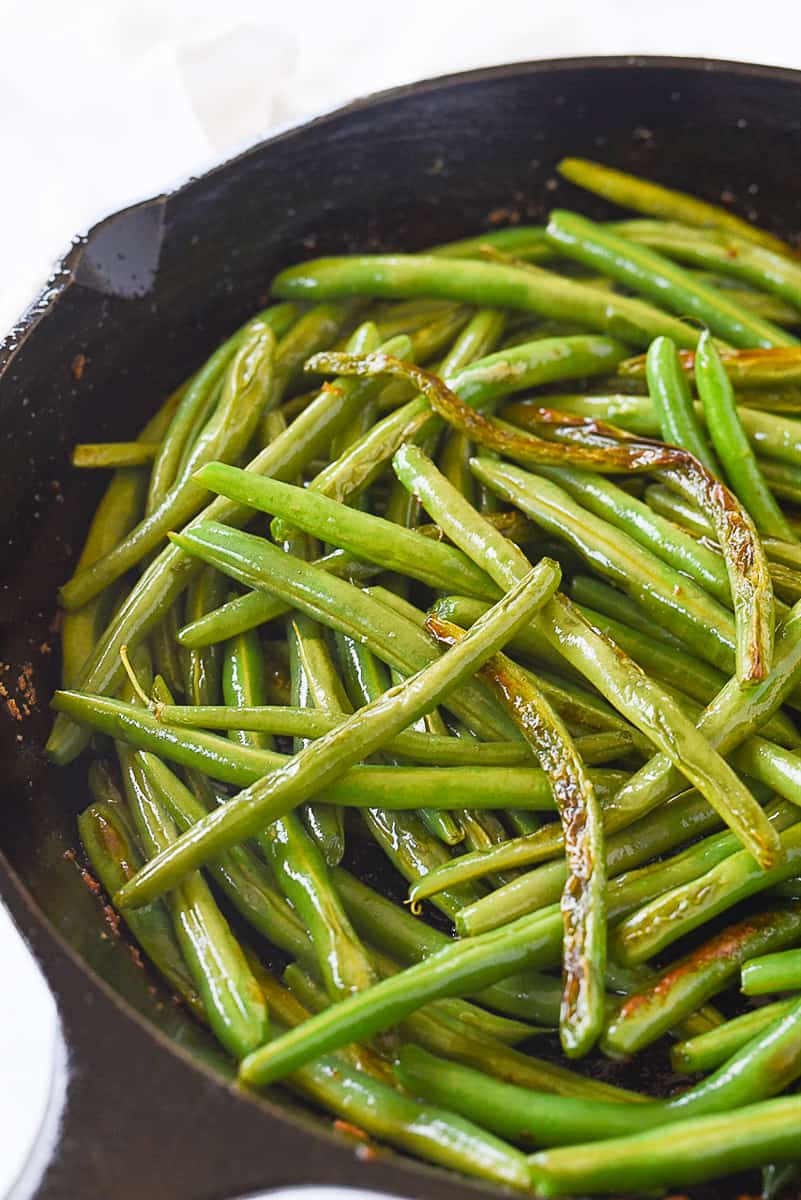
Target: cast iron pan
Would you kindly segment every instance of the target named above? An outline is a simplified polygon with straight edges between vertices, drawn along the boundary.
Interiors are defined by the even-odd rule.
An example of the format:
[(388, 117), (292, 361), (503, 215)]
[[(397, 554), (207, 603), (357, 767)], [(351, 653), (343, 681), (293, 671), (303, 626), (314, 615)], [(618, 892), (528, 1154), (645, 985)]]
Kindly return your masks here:
[[(37, 1193), (38, 1200), (219, 1200), (267, 1186), (318, 1182), (351, 1184), (435, 1200), (493, 1191), (387, 1152), (362, 1155), (310, 1113), (238, 1093), (227, 1081), (214, 1050), (109, 931), (100, 906), (66, 853), (76, 846), (75, 814), (86, 804), (85, 763), (57, 773), (40, 754), (50, 721), (46, 702), (59, 677), (54, 594), (70, 571), (103, 480), (70, 470), (67, 457), (75, 441), (130, 438), (162, 398), (266, 298), (269, 279), (279, 267), (314, 254), (417, 247), (477, 230), (497, 221), (538, 219), (556, 202), (606, 217), (611, 211), (555, 180), (553, 165), (565, 153), (594, 157), (724, 202), (784, 235), (801, 225), (801, 74), (745, 65), (673, 59), (586, 59), (515, 65), (426, 82), (363, 100), (271, 139), (181, 189), (111, 216), (71, 249), (51, 284), (0, 352), (0, 544), (4, 558), (0, 578), (0, 718), (4, 775), (0, 820), (0, 892), (37, 957), (58, 1002), (71, 1067), (60, 1141)], [(738, 1194), (734, 1184), (713, 1194)]]

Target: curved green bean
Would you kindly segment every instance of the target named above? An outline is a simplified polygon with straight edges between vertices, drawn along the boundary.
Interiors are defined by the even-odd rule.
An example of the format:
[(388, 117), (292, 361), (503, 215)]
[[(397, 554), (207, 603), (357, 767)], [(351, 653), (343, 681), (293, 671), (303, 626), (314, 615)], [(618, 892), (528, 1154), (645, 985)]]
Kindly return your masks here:
[(669, 220), (678, 220), (687, 225), (730, 231), (754, 244), (767, 247), (780, 255), (788, 255), (788, 248), (781, 240), (741, 219), (726, 209), (702, 200), (695, 196), (583, 158), (569, 157), (560, 161), (557, 168), (560, 174), (571, 182), (621, 206)]
[(339, 729), (313, 742), (293, 757), (285, 767), (275, 770), (202, 821), (150, 863), (116, 897), (118, 904), (137, 906), (168, 889), (184, 875), (220, 852), (285, 814), (313, 794), (341, 777), (350, 765), (380, 749), (385, 742), (425, 712), (472, 673), (508, 639), (552, 593), (559, 580), (559, 568), (545, 560), (490, 610), (462, 641), (405, 682), (342, 723)]
[(681, 364), (675, 344), (670, 339), (659, 337), (654, 340), (648, 350), (646, 360), (646, 370), (649, 394), (658, 413), (663, 441), (684, 447), (713, 474), (720, 476), (720, 468), (712, 451), (693, 407), (689, 386)]
[(696, 380), (711, 438), (726, 473), (738, 495), (747, 506), (761, 533), (790, 542), (797, 541), (795, 535), (772, 496), (760, 471), (738, 416), (732, 388), (717, 350), (708, 335), (704, 333), (699, 342), (695, 363)]
[(793, 335), (741, 306), (730, 295), (714, 290), (653, 249), (630, 241), (578, 214), (555, 209), (550, 213), (547, 229), (548, 241), (561, 253), (594, 269), (681, 317), (693, 316), (721, 338), (739, 348), (786, 346), (798, 345), (798, 341)]
[(469, 303), (531, 312), (546, 318), (573, 321), (636, 346), (645, 346), (657, 334), (669, 335), (682, 347), (695, 347), (698, 331), (644, 302), (610, 294), (527, 264), (525, 269), (497, 263), (459, 259), (446, 259), (432, 255), (366, 255), (317, 259), (286, 269), (273, 279), (272, 294), (283, 299), (311, 298), (325, 300), (361, 295), (388, 298), (405, 298), (423, 295)]

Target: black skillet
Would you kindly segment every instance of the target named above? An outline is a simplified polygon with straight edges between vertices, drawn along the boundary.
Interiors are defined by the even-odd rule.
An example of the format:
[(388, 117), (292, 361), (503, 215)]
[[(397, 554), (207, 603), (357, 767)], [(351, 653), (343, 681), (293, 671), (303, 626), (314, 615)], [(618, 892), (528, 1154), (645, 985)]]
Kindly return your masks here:
[[(363, 1155), (308, 1113), (238, 1094), (225, 1080), (213, 1050), (113, 936), (68, 851), (76, 845), (75, 814), (87, 801), (84, 764), (57, 773), (40, 755), (49, 724), (47, 700), (59, 677), (54, 593), (70, 571), (102, 482), (69, 469), (68, 455), (75, 441), (129, 438), (156, 404), (267, 296), (268, 282), (278, 267), (317, 253), (420, 247), (506, 221), (539, 219), (558, 202), (604, 217), (612, 211), (556, 180), (553, 166), (564, 153), (592, 157), (701, 194), (786, 235), (801, 225), (801, 73), (777, 69), (694, 60), (621, 58), (552, 61), (503, 67), (421, 83), (363, 100), (273, 138), (173, 193), (132, 207), (100, 223), (67, 254), (53, 281), (0, 352), (0, 545), (4, 550), (0, 588), (0, 733), (5, 771), (0, 816), (0, 891), (56, 995), (69, 1059), (69, 1083), (58, 1145), (36, 1195), (39, 1200), (220, 1200), (263, 1187), (316, 1182), (350, 1184), (433, 1200), (497, 1193), (387, 1152)], [(706, 1194), (738, 1194), (734, 1183)]]

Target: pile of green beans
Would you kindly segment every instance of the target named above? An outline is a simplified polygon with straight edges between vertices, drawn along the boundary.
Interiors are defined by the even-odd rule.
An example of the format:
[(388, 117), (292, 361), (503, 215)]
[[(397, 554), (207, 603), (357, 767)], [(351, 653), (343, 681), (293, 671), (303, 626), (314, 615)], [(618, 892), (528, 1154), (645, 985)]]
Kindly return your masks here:
[[(801, 269), (784, 243), (716, 205), (580, 158), (558, 165), (565, 179), (638, 216), (599, 222), (560, 208), (543, 225), (497, 229), (411, 254), (349, 256), (299, 263), (272, 280), (274, 303), (229, 336), (159, 408), (134, 441), (75, 446), (73, 467), (113, 472), (71, 579), (62, 584), (62, 680), (48, 752), (57, 767), (86, 754), (89, 796), (77, 823), (88, 866), (161, 985), (223, 1046), (248, 1088), (282, 1085), (362, 1135), (470, 1176), (541, 1196), (661, 1192), (761, 1169), (772, 1195), (801, 1163), (801, 731)], [(689, 1089), (669, 1096), (617, 1085), (621, 1058), (634, 1079), (643, 1054), (649, 1080), (673, 1070), (698, 1076)]]

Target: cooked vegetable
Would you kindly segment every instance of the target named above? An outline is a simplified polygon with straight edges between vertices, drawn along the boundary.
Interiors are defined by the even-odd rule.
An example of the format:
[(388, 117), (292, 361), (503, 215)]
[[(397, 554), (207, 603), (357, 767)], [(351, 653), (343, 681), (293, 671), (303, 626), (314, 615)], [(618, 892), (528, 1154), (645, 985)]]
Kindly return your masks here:
[[(120, 772), (96, 757), (87, 772), (92, 801), (77, 820), (89, 865), (159, 979), (221, 1043), (249, 1088), (280, 1084), (367, 1136), (476, 1178), (546, 1196), (672, 1190), (761, 1166), (766, 1200), (800, 1167), (801, 985), (801, 420), (801, 269), (786, 245), (715, 205), (582, 159), (560, 164), (565, 177), (648, 218), (600, 223), (561, 208), (542, 225), (501, 228), (414, 254), (354, 255), (290, 266), (271, 283), (277, 302), (234, 331), (158, 410), (135, 441), (77, 445), (74, 465), (114, 471), (72, 578), (63, 585), (63, 672), (47, 754), (57, 766), (114, 741)], [(667, 1098), (618, 1086), (617, 1058), (644, 1064), (643, 1085), (666, 1067), (703, 1076)], [(568, 1065), (534, 1044), (558, 1032)], [(577, 1062), (595, 1047), (609, 1060), (604, 1070)], [(289, 991), (270, 974), (278, 960)]]

